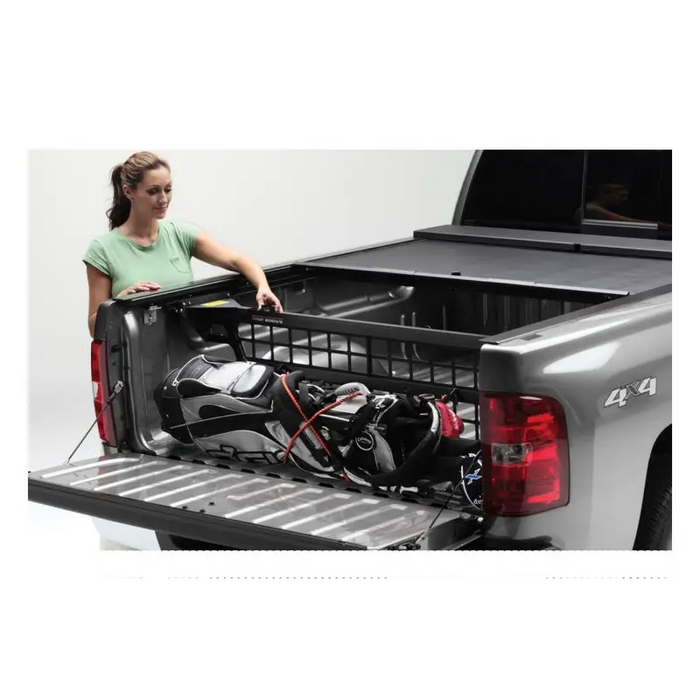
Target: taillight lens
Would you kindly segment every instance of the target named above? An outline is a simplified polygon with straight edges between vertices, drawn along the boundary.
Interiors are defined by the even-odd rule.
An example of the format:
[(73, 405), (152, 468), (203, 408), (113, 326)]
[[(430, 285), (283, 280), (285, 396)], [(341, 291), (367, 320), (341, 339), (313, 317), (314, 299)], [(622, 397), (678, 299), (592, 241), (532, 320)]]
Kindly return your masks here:
[[(91, 371), (93, 391), (94, 410), (97, 418), (103, 409), (104, 405), (109, 393), (108, 388), (109, 386), (106, 374), (106, 364), (105, 349), (103, 341), (95, 340), (91, 346)], [(98, 420), (98, 429), (100, 437), (103, 442), (110, 443), (109, 415), (109, 409), (101, 415)]]
[(566, 505), (569, 500), (569, 449), (565, 414), (560, 404), (551, 397), (482, 393), (480, 397), (480, 415), (483, 473), (484, 511), (496, 515), (522, 516)]

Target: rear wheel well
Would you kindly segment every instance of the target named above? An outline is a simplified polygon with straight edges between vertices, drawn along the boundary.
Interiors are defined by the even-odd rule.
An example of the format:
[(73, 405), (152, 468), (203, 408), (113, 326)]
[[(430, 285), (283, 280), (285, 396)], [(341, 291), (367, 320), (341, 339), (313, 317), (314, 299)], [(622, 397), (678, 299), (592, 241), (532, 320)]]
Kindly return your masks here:
[(655, 457), (671, 457), (672, 449), (672, 425), (670, 425), (659, 435), (652, 449), (649, 465)]
[(658, 437), (652, 449), (648, 464), (645, 484), (634, 548), (639, 549), (670, 549), (672, 474), (671, 464), (672, 450), (672, 425), (669, 425)]

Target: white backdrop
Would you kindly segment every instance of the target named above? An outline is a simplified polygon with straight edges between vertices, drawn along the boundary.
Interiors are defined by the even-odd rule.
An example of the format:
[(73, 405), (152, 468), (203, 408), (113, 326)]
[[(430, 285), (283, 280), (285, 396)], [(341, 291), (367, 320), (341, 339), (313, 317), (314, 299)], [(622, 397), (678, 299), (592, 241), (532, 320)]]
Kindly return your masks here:
[[(263, 266), (409, 237), (415, 229), (449, 223), (473, 151), (163, 151), (156, 151), (170, 162), (174, 186), (169, 218), (194, 222), (223, 242), (254, 257)], [(94, 419), (89, 363), (90, 338), (87, 328), (87, 281), (81, 257), (91, 238), (108, 231), (105, 210), (111, 205), (110, 168), (130, 155), (127, 151), (32, 151), (29, 158), (30, 287), (29, 358), (30, 389), (29, 470), (55, 465), (65, 460)], [(99, 437), (94, 429), (74, 459), (89, 458), (100, 451)], [(195, 279), (221, 274), (221, 270), (194, 260)], [(56, 509), (33, 508), (43, 518), (68, 517)], [(71, 519), (81, 529), (88, 518)], [(75, 535), (62, 541), (77, 541)]]

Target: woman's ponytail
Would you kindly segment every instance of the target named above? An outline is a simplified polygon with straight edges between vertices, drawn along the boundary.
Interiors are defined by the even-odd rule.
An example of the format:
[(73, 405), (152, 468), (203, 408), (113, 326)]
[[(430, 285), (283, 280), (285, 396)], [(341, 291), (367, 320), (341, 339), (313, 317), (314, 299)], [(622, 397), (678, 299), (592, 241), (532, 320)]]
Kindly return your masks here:
[(125, 223), (129, 216), (131, 205), (130, 200), (125, 196), (122, 186), (122, 178), (123, 164), (119, 164), (113, 168), (111, 175), (111, 181), (113, 189), (113, 206), (106, 212), (110, 223), (110, 230), (117, 228)]

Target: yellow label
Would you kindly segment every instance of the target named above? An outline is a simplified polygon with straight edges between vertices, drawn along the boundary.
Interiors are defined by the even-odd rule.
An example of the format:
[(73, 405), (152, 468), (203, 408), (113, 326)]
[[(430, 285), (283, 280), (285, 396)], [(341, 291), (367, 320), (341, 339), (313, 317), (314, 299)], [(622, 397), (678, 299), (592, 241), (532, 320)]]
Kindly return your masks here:
[(225, 300), (219, 300), (208, 302), (201, 305), (203, 306), (210, 307), (222, 305), (227, 304), (229, 300), (227, 299), (223, 299)]

